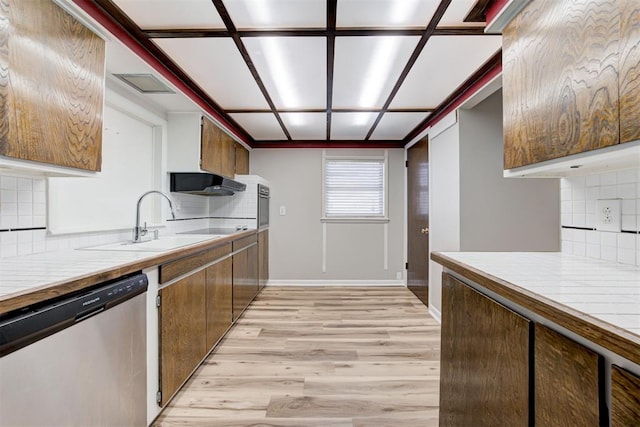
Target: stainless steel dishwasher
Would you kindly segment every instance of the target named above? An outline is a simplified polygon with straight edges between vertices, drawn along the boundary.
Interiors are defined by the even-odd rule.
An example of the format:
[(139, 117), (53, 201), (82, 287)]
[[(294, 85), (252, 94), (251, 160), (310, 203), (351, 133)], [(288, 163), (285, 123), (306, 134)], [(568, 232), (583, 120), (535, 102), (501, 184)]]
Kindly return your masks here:
[(0, 426), (146, 426), (146, 292), (148, 284), (146, 275), (140, 273), (97, 286), (79, 294), (0, 316)]

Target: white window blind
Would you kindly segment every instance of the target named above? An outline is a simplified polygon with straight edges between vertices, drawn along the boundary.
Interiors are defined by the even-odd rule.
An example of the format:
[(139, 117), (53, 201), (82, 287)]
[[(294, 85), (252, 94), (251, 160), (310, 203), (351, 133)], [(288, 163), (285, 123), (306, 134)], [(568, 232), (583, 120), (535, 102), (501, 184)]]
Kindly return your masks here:
[(358, 218), (385, 217), (385, 164), (383, 159), (377, 160), (359, 160), (327, 159), (325, 163), (324, 186), (324, 214), (326, 218)]

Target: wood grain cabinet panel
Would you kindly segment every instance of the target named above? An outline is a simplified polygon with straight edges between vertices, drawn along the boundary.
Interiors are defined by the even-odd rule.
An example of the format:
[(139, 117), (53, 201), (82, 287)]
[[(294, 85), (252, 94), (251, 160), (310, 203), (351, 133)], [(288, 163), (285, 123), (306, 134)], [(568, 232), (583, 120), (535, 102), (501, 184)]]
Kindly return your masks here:
[(207, 341), (206, 345), (207, 349), (211, 349), (219, 340), (231, 325), (233, 316), (232, 295), (233, 290), (232, 285), (232, 275), (233, 267), (232, 258), (228, 258), (211, 266), (206, 269), (206, 316), (207, 322), (206, 333)]
[(250, 168), (250, 155), (249, 151), (245, 147), (238, 143), (235, 143), (235, 174), (249, 174)]
[(640, 116), (640, 3), (636, 0), (619, 0), (621, 12), (621, 39), (619, 73), (620, 87), (620, 143), (628, 142), (640, 139), (640, 124), (638, 120)]
[(202, 270), (160, 290), (161, 304), (159, 310), (160, 347), (160, 369), (162, 400), (160, 404), (164, 405), (194, 370), (206, 354), (208, 350), (206, 343), (206, 270)]
[(611, 427), (637, 427), (640, 423), (640, 377), (636, 376), (629, 372), (613, 364), (611, 374)]
[(235, 141), (210, 120), (206, 117), (203, 117), (201, 135), (201, 168), (209, 172), (229, 177), (233, 177), (235, 172), (235, 163), (236, 159), (235, 148)]
[(618, 68), (620, 28), (620, 12), (616, 2), (592, 0), (578, 2), (567, 0), (537, 0), (531, 3), (503, 30), (504, 162), (505, 170), (617, 144), (619, 140)]
[(51, 1), (2, 0), (0, 4), (0, 98), (0, 155), (27, 160), (99, 172), (101, 166), (105, 57), (105, 45), (104, 41)]
[(236, 321), (248, 304), (248, 269), (248, 253), (247, 249), (233, 255), (233, 320)]
[(440, 400), (440, 426), (446, 427), (455, 426), (529, 426), (529, 410), (530, 322), (522, 317), (445, 273), (443, 277)]
[(534, 382), (535, 386), (535, 426), (550, 426), (554, 425), (563, 426), (591, 426), (606, 425), (600, 423), (600, 403), (599, 372), (600, 356), (574, 341), (540, 324), (535, 324)]
[(265, 286), (268, 281), (269, 277), (269, 230), (263, 230), (258, 233), (258, 247), (259, 253), (258, 266), (259, 270), (258, 274), (259, 280), (259, 291)]

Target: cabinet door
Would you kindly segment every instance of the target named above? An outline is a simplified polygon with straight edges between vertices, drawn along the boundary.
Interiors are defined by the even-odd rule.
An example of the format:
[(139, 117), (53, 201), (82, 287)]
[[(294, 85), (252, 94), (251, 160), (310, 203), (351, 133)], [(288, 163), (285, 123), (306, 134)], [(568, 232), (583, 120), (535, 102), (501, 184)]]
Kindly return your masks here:
[(245, 147), (238, 143), (235, 143), (235, 174), (249, 174), (250, 166), (249, 168), (250, 160), (250, 156), (249, 152)]
[(207, 118), (203, 117), (202, 125), (201, 144), (201, 168), (207, 171), (228, 177), (233, 177), (235, 170), (235, 141), (211, 121)]
[(232, 259), (228, 258), (211, 266), (206, 269), (206, 314), (207, 324), (206, 331), (207, 341), (206, 345), (207, 349), (211, 349), (222, 336), (230, 326), (232, 322)]
[(184, 382), (207, 353), (206, 339), (205, 284), (205, 271), (201, 270), (159, 291), (161, 302), (159, 313), (160, 347), (160, 377), (162, 397), (161, 405), (165, 404)]
[(104, 90), (105, 42), (51, 1), (4, 0), (0, 4), (0, 65), (0, 155), (39, 162), (99, 172), (101, 165), (102, 131)]
[(247, 283), (249, 298), (249, 303), (255, 298), (259, 291), (259, 249), (258, 244), (254, 244), (248, 248), (248, 283)]
[(535, 324), (535, 359), (534, 368), (535, 400), (535, 425), (542, 426), (557, 425), (598, 426), (600, 422), (599, 356), (590, 350), (570, 339), (540, 324)]
[(625, 370), (613, 365), (611, 375), (611, 427), (635, 427), (640, 425), (640, 378)]
[(248, 304), (248, 290), (247, 292), (248, 284), (248, 250), (244, 250), (232, 256), (233, 260), (233, 321), (237, 319)]
[(488, 426), (529, 426), (529, 410), (530, 322), (522, 317), (445, 273), (443, 277), (442, 302), (440, 405), (440, 426)]
[(556, 0), (537, 0), (530, 3), (503, 31), (504, 156), (505, 170), (617, 144), (619, 139), (618, 74), (619, 27), (620, 21), (619, 10), (609, 2)]
[(640, 3), (636, 0), (619, 0), (621, 11), (621, 40), (619, 77), (620, 81), (620, 142), (623, 143), (640, 139), (640, 124), (637, 119), (640, 115)]
[(259, 273), (259, 289), (262, 289), (266, 284), (269, 278), (269, 230), (263, 230), (258, 235), (259, 261), (258, 259)]

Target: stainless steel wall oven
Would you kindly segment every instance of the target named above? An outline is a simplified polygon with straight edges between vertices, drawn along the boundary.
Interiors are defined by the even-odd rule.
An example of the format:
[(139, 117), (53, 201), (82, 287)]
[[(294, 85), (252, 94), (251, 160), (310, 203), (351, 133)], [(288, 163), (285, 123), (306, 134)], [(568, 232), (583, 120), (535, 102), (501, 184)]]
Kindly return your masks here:
[(258, 209), (257, 213), (258, 219), (258, 228), (264, 228), (269, 226), (269, 209), (270, 189), (266, 186), (258, 183)]

